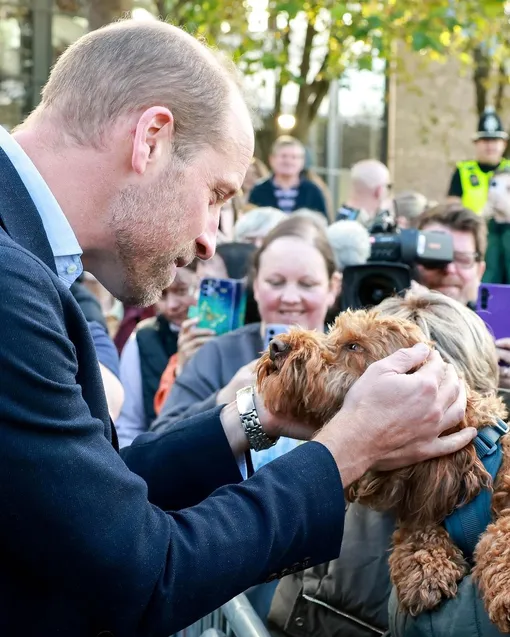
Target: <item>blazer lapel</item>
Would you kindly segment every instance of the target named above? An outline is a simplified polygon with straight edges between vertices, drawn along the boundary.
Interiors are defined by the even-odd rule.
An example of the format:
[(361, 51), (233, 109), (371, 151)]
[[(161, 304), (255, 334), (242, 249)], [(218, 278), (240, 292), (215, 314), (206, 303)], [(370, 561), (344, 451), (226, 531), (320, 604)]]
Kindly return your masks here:
[(35, 255), (49, 267), (57, 275), (54, 257), (39, 214), (30, 196), (17, 172), (5, 152), (0, 147), (0, 224), (14, 241)]

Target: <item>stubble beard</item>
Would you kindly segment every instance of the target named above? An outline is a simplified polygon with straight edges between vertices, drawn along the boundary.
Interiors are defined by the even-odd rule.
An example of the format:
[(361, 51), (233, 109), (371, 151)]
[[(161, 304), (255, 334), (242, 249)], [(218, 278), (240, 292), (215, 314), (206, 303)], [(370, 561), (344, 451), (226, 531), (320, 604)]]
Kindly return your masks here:
[[(153, 186), (150, 192), (141, 192), (134, 187), (130, 187), (121, 192), (111, 211), (111, 228), (115, 237), (117, 257), (122, 278), (120, 298), (125, 304), (146, 307), (152, 305), (160, 299), (162, 290), (170, 285), (175, 275), (174, 263), (181, 258), (187, 262), (193, 261), (196, 253), (194, 241), (181, 245), (177, 245), (183, 232), (185, 219), (187, 212), (179, 194), (179, 179), (169, 171), (160, 184)], [(166, 207), (166, 214), (161, 213)], [(165, 251), (165, 243), (169, 247)], [(153, 217), (159, 214), (161, 218)]]

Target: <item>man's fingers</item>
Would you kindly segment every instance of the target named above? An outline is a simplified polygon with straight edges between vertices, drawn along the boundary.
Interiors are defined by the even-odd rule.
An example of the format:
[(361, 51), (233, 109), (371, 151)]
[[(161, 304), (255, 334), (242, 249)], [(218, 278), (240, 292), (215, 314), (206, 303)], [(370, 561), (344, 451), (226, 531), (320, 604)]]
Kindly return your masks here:
[(496, 347), (503, 349), (505, 349), (510, 350), (510, 338), (506, 337), (504, 338), (498, 339), (495, 341)]
[(419, 343), (411, 348), (401, 349), (382, 360), (376, 365), (386, 371), (390, 371), (401, 374), (406, 374), (414, 368), (422, 364), (427, 360), (431, 353), (430, 347), (423, 343)]
[[(440, 386), (439, 390), (444, 392), (441, 398), (444, 399), (443, 405), (448, 406), (439, 425), (437, 433), (441, 434), (451, 428), (459, 424), (466, 414), (466, 405), (467, 401), (466, 388), (466, 384), (457, 379), (455, 383), (451, 383), (449, 378)], [(447, 375), (451, 376), (451, 371), (448, 369)], [(450, 387), (442, 389), (448, 385)]]
[(510, 350), (504, 349), (498, 347), (497, 351), (498, 357), (499, 360), (505, 362), (505, 363), (510, 365)]
[(454, 453), (462, 449), (476, 437), (478, 431), (474, 428), (470, 427), (448, 435), (438, 438), (432, 442), (425, 453), (424, 457), (419, 460), (421, 461), (436, 457), (440, 457)]

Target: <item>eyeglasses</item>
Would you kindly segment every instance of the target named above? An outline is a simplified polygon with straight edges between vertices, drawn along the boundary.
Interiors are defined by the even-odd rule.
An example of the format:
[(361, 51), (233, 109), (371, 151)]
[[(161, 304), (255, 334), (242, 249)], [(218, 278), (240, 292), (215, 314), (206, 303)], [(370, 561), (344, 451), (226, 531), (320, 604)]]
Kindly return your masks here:
[[(478, 252), (462, 252), (454, 251), (453, 256), (453, 261), (455, 265), (461, 269), (467, 270), (473, 267), (474, 264), (480, 260), (480, 256)], [(444, 269), (448, 266), (438, 267), (427, 265), (426, 264), (425, 268), (430, 270), (439, 269)]]
[(469, 269), (478, 261), (480, 257), (479, 253), (475, 252), (460, 252), (454, 251), (454, 261), (456, 265), (462, 269)]

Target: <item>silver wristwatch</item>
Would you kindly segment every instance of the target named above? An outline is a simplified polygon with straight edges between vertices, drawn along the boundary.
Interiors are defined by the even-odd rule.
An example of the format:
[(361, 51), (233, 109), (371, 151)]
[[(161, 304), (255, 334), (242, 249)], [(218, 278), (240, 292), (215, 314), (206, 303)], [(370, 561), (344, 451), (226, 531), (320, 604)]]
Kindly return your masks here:
[(236, 401), (242, 425), (249, 442), (251, 450), (258, 451), (268, 449), (276, 444), (279, 438), (271, 438), (265, 434), (262, 428), (255, 405), (254, 394), (254, 390), (252, 386), (248, 386), (237, 391), (236, 397)]

